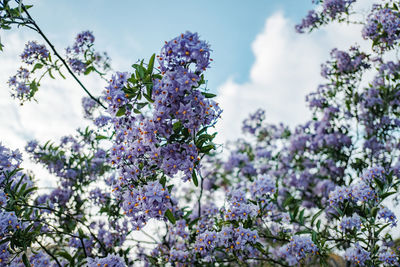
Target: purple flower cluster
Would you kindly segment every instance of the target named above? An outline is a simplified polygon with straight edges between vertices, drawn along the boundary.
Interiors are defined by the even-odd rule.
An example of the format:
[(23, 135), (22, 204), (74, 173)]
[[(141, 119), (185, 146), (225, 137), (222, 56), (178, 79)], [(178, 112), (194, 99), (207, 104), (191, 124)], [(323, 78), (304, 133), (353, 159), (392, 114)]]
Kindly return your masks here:
[(400, 15), (399, 11), (388, 8), (384, 8), (380, 5), (374, 5), (372, 11), (369, 15), (366, 23), (363, 29), (362, 34), (365, 39), (369, 39), (377, 43), (380, 48), (385, 49), (392, 47), (397, 41), (400, 37)]
[(230, 200), (229, 198), (229, 205), (228, 209), (224, 211), (224, 215), (227, 221), (228, 220), (246, 220), (249, 216), (251, 217), (257, 214), (257, 207), (256, 205), (247, 203), (247, 200), (245, 196), (245, 192), (241, 189), (237, 189), (232, 191), (229, 193)]
[[(194, 220), (198, 219), (197, 223), (194, 226), (194, 230), (195, 228), (197, 233), (201, 233), (207, 230), (209, 230), (213, 228), (215, 224), (215, 218), (219, 212), (219, 210), (215, 205), (214, 203), (209, 203), (205, 205), (202, 205), (200, 215), (198, 212), (194, 212), (190, 215), (189, 219)], [(199, 206), (195, 206), (193, 210), (197, 211), (198, 207)]]
[(359, 243), (356, 243), (354, 247), (349, 247), (351, 248), (346, 249), (345, 254), (345, 259), (351, 262), (360, 266), (364, 266), (366, 265), (366, 261), (370, 260), (370, 253), (363, 248), (361, 246)]
[(331, 206), (338, 206), (346, 201), (350, 201), (355, 203), (359, 202), (364, 203), (372, 200), (376, 200), (376, 192), (369, 185), (362, 181), (357, 183), (349, 186), (336, 186), (336, 188), (330, 192), (329, 197), (329, 201)]
[(75, 248), (81, 250), (85, 249), (85, 254), (91, 256), (94, 248), (95, 242), (95, 241), (93, 238), (93, 237), (88, 238), (84, 237), (80, 238), (79, 235), (79, 233), (76, 233), (75, 236), (70, 239), (68, 244), (71, 248)]
[(78, 74), (83, 73), (87, 70), (89, 66), (94, 66), (101, 67), (105, 71), (109, 69), (109, 59), (106, 53), (102, 55), (99, 53), (94, 51), (93, 46), (95, 39), (94, 35), (89, 31), (85, 31), (80, 33), (76, 36), (74, 44), (66, 49), (67, 57), (67, 61), (72, 70)]
[[(142, 203), (142, 205), (132, 206), (142, 199), (144, 193), (154, 187), (158, 188), (157, 183), (150, 183), (143, 188), (135, 187), (132, 191), (128, 186), (139, 183), (143, 184), (144, 180), (161, 173), (171, 177), (178, 175), (185, 181), (190, 180), (199, 160), (199, 152), (193, 141), (194, 134), (204, 127), (214, 124), (220, 113), (218, 105), (212, 100), (208, 98), (197, 88), (201, 73), (209, 64), (209, 49), (207, 44), (203, 41), (198, 40), (197, 34), (186, 33), (166, 43), (163, 48), (161, 54), (158, 58), (162, 72), (162, 79), (153, 79), (152, 99), (154, 103), (146, 114), (135, 114), (133, 108), (137, 100), (129, 98), (124, 90), (132, 86), (128, 73), (118, 73), (112, 77), (106, 89), (105, 98), (114, 128), (116, 132), (114, 144), (111, 151), (111, 164), (118, 169), (120, 178), (114, 188), (124, 200), (124, 209), (128, 216), (133, 216), (139, 229), (148, 218), (162, 218), (171, 201), (165, 198), (161, 201), (158, 197), (155, 202), (152, 197)], [(187, 132), (190, 137), (186, 142), (172, 141), (167, 141), (181, 129)], [(125, 114), (121, 116), (115, 116), (120, 109), (125, 108)], [(165, 190), (165, 197), (170, 196)], [(192, 67), (197, 70), (192, 72)]]
[(9, 86), (13, 91), (14, 92), (10, 95), (14, 98), (16, 98), (22, 101), (30, 99), (31, 95), (31, 89), (29, 83), (30, 71), (25, 68), (21, 67), (17, 72), (17, 74), (9, 78), (8, 82)]
[(228, 159), (224, 164), (224, 168), (226, 172), (232, 172), (235, 168), (239, 168), (241, 174), (245, 176), (252, 176), (257, 174), (257, 170), (255, 169), (254, 165), (250, 160), (249, 156), (245, 153), (243, 153), (240, 149), (238, 150), (232, 151)]
[(9, 212), (2, 210), (0, 212), (0, 237), (3, 237), (7, 235), (11, 232), (11, 233), (21, 228), (21, 225), (18, 218), (16, 216), (14, 212)]
[(323, 9), (323, 13), (327, 15), (332, 19), (339, 17), (337, 16), (348, 11), (349, 7), (352, 3), (356, 1), (357, 0), (324, 0), (323, 4), (322, 5)]
[(329, 61), (328, 64), (324, 65), (321, 73), (324, 78), (326, 78), (330, 75), (335, 75), (339, 74), (341, 75), (350, 73), (354, 73), (363, 69), (369, 68), (369, 64), (365, 62), (366, 54), (360, 52), (358, 47), (351, 47), (350, 52), (342, 51), (335, 48), (331, 51), (331, 55), (333, 59), (333, 66), (329, 66), (332, 64)]
[(276, 192), (276, 182), (272, 179), (268, 177), (264, 176), (261, 176), (260, 178), (255, 181), (254, 182), (251, 186), (250, 188), (251, 194), (253, 200), (257, 200), (265, 205), (269, 202), (269, 198)]
[(82, 105), (84, 112), (84, 117), (89, 119), (93, 118), (93, 113), (98, 106), (98, 104), (96, 101), (89, 97), (83, 97), (82, 100)]
[(87, 267), (123, 267), (127, 266), (125, 263), (124, 259), (119, 256), (115, 254), (110, 254), (103, 258), (96, 257), (98, 258), (88, 258), (87, 261)]
[(228, 254), (228, 252), (237, 253), (249, 253), (255, 255), (257, 254), (257, 250), (251, 246), (259, 241), (259, 237), (257, 231), (255, 230), (246, 229), (241, 227), (236, 228), (229, 226), (224, 226), (219, 232), (211, 231), (206, 231), (197, 236), (196, 241), (194, 244), (194, 251), (200, 253), (200, 255), (204, 256), (208, 254), (213, 253), (216, 248), (224, 249)]
[(255, 113), (251, 114), (250, 115), (250, 116), (243, 121), (242, 128), (242, 132), (245, 133), (247, 132), (254, 135), (258, 129), (262, 126), (262, 123), (265, 119), (265, 111), (261, 109), (258, 109)]
[(10, 254), (8, 250), (8, 247), (10, 242), (3, 239), (8, 238), (12, 235), (12, 233), (21, 228), (21, 225), (18, 219), (14, 213), (15, 212), (9, 212), (2, 210), (0, 210), (0, 241), (4, 241), (0, 245), (0, 266), (8, 266), (7, 262), (10, 256)]
[(200, 40), (197, 33), (186, 32), (166, 43), (162, 49), (159, 57), (158, 58), (160, 63), (161, 71), (166, 72), (170, 70), (175, 70), (181, 66), (185, 67), (194, 62), (196, 66), (195, 71), (196, 73), (200, 73), (208, 68), (210, 63), (210, 48), (208, 44), (204, 41)]
[(383, 167), (379, 166), (368, 169), (369, 170), (364, 171), (364, 172), (361, 177), (362, 180), (369, 184), (374, 183), (374, 179), (377, 179), (383, 182), (386, 180), (386, 175), (385, 170)]
[(32, 254), (32, 255), (30, 258), (30, 262), (32, 266), (57, 266), (56, 263), (51, 264), (52, 262), (49, 255), (45, 253), (42, 251), (40, 251), (40, 252), (36, 254)]
[(390, 266), (397, 266), (399, 265), (398, 256), (390, 249), (386, 249), (388, 250), (381, 251), (379, 254), (379, 260), (384, 264)]
[(318, 13), (317, 14), (314, 10), (310, 10), (305, 18), (303, 18), (301, 23), (295, 26), (296, 31), (299, 33), (304, 33), (305, 31), (305, 29), (310, 29), (314, 28), (317, 24), (321, 22), (321, 19)]
[(89, 194), (89, 199), (91, 199), (94, 203), (98, 205), (102, 205), (105, 204), (110, 197), (110, 194), (106, 192), (103, 192), (100, 188), (96, 188), (92, 190), (91, 190)]
[(72, 52), (76, 54), (84, 53), (86, 49), (86, 47), (93, 45), (95, 38), (92, 32), (88, 31), (84, 31), (76, 35), (74, 44), (70, 47), (67, 48), (67, 53), (71, 53)]
[(355, 213), (352, 217), (343, 216), (342, 221), (341, 221), (339, 226), (340, 228), (343, 232), (350, 231), (354, 229), (359, 230), (361, 229), (361, 219), (359, 215)]
[(69, 58), (68, 61), (69, 66), (71, 67), (73, 72), (80, 74), (85, 72), (87, 67), (86, 63), (79, 59), (75, 58)]
[[(120, 221), (112, 221), (108, 222), (108, 224), (101, 222), (98, 223), (98, 232), (97, 237), (106, 247), (106, 248), (110, 249), (114, 247), (118, 244), (119, 246), (123, 245), (125, 241), (127, 236), (131, 230), (127, 220), (123, 220), (122, 222)], [(101, 248), (100, 244), (98, 247)], [(93, 225), (92, 229), (95, 226)]]
[[(318, 12), (314, 10), (310, 10), (307, 15), (300, 24), (296, 25), (295, 28), (298, 33), (304, 33), (306, 29), (311, 30), (319, 26), (332, 20), (338, 19), (343, 13), (347, 13), (352, 3), (353, 3), (357, 0), (323, 0), (322, 3), (322, 11)], [(319, 0), (314, 2), (320, 2)]]
[(25, 45), (25, 49), (21, 55), (21, 60), (27, 64), (32, 64), (39, 61), (46, 60), (49, 58), (49, 52), (45, 46), (46, 45), (42, 45), (36, 44), (38, 43), (34, 41), (30, 41)]
[(393, 212), (394, 211), (392, 211), (386, 207), (382, 206), (379, 211), (378, 214), (378, 218), (385, 220), (386, 222), (390, 222), (391, 223), (391, 227), (393, 227), (397, 225), (397, 218)]
[(20, 164), (22, 163), (22, 154), (18, 151), (20, 150), (15, 150), (13, 151), (7, 148), (0, 143), (0, 188), (4, 187), (4, 182), (6, 178), (6, 173), (8, 173), (15, 170), (15, 169), (20, 168)]
[(10, 257), (10, 253), (8, 249), (9, 243), (10, 242), (7, 242), (0, 244), (0, 266), (8, 266), (8, 262)]
[(289, 243), (285, 245), (279, 249), (279, 255), (284, 259), (291, 265), (295, 265), (299, 263), (299, 261), (306, 258), (307, 256), (312, 255), (318, 253), (318, 247), (313, 243), (309, 237), (303, 236), (295, 236), (297, 235), (293, 236)]
[(134, 226), (135, 230), (139, 230), (146, 224), (149, 219), (154, 218), (160, 220), (164, 219), (164, 214), (167, 209), (172, 209), (173, 201), (168, 191), (158, 182), (150, 182), (150, 183), (142, 187), (129, 189), (124, 193), (122, 207), (125, 212), (126, 216), (131, 217), (133, 226)]
[[(218, 105), (212, 100), (206, 98), (199, 90), (195, 88), (198, 84), (200, 72), (209, 65), (204, 63), (205, 59), (209, 60), (209, 50), (200, 47), (206, 46), (205, 42), (197, 40), (195, 35), (188, 34), (176, 38), (166, 44), (162, 51), (167, 51), (167, 57), (160, 56), (159, 60), (164, 74), (161, 80), (157, 79), (153, 81), (153, 89), (152, 98), (154, 102), (151, 116), (135, 115), (131, 109), (127, 110), (124, 117), (115, 117), (117, 111), (131, 102), (127, 97), (123, 90), (128, 84), (128, 73), (118, 73), (112, 77), (106, 91), (106, 100), (109, 105), (108, 111), (114, 117), (113, 121), (117, 134), (117, 143), (113, 146), (112, 163), (121, 169), (121, 174), (125, 183), (136, 180), (141, 177), (153, 175), (153, 169), (149, 166), (156, 166), (170, 176), (176, 175), (180, 170), (183, 174), (183, 180), (190, 180), (198, 157), (198, 151), (193, 143), (176, 143), (162, 144), (174, 133), (173, 126), (180, 125), (186, 128), (191, 135), (196, 132), (203, 126), (211, 125), (218, 117), (220, 112)], [(193, 73), (187, 65), (194, 62), (199, 72)], [(188, 51), (189, 55), (181, 54), (184, 49)], [(145, 165), (140, 170), (133, 166)]]

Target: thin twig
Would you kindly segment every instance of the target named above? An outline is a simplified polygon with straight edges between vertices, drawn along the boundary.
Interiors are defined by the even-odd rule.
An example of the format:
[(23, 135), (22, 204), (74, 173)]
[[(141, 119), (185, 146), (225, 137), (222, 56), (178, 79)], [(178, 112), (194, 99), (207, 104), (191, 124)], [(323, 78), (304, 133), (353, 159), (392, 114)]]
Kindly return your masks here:
[(58, 259), (44, 246), (37, 240), (36, 240), (37, 242), (40, 246), (50, 257), (54, 259), (59, 267), (63, 267), (62, 266)]
[(87, 89), (72, 71), (69, 67), (65, 60), (60, 55), (57, 51), (54, 46), (33, 19), (25, 7), (26, 6), (22, 4), (22, 8), (28, 17), (30, 21), (30, 23), (34, 26), (36, 30), (42, 37), (50, 47), (51, 48), (53, 52), (63, 64), (66, 68), (67, 70), (76, 81), (88, 95), (89, 97), (95, 101), (101, 106), (105, 109), (107, 108), (101, 103), (99, 99), (95, 98)]

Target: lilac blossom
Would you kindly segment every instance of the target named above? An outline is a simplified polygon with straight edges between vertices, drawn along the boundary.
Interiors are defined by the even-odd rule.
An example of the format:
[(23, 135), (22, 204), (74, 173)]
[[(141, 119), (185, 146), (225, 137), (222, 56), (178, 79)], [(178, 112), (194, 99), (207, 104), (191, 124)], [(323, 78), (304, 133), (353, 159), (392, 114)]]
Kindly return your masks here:
[(294, 265), (298, 263), (299, 263), (299, 261), (305, 258), (310, 255), (312, 255), (318, 252), (318, 247), (313, 243), (309, 237), (301, 236), (295, 236), (297, 235), (293, 236), (289, 243), (280, 248), (279, 251), (280, 256), (286, 260), (290, 265)]
[(397, 218), (393, 212), (394, 211), (392, 211), (386, 207), (382, 205), (378, 213), (378, 218), (381, 219), (385, 220), (387, 222), (391, 223), (391, 227), (393, 227), (397, 225)]
[(400, 13), (396, 10), (388, 8), (384, 8), (380, 5), (374, 4), (372, 11), (368, 17), (367, 22), (363, 29), (362, 34), (365, 39), (370, 39), (377, 43), (382, 49), (386, 49), (394, 45), (400, 37), (400, 31), (399, 33), (400, 23)]
[(38, 62), (42, 60), (47, 60), (49, 57), (49, 52), (45, 46), (46, 45), (40, 45), (36, 43), (38, 42), (33, 41), (29, 41), (25, 46), (25, 48), (21, 56), (22, 61), (28, 64), (32, 64), (36, 62)]
[(359, 215), (355, 213), (354, 215), (350, 217), (344, 216), (341, 221), (339, 226), (340, 228), (343, 232), (350, 231), (354, 229), (356, 230), (360, 230), (362, 225), (360, 216)]
[(108, 267), (123, 267), (127, 266), (125, 263), (124, 259), (119, 256), (115, 254), (109, 254), (109, 255), (103, 258), (98, 257), (94, 258), (88, 258), (87, 261), (87, 267), (99, 267), (99, 266), (103, 267), (107, 266)]
[(347, 249), (346, 248), (345, 255), (345, 259), (351, 262), (360, 266), (364, 266), (366, 265), (366, 261), (370, 260), (370, 253), (363, 248), (361, 246), (358, 242), (354, 246)]

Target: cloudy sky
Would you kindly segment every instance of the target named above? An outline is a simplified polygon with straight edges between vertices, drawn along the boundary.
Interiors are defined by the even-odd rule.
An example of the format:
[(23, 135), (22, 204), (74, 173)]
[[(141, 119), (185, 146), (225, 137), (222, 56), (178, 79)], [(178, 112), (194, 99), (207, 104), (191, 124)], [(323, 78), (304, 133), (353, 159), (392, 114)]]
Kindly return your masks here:
[[(208, 87), (219, 95), (218, 100), (224, 111), (222, 120), (218, 125), (220, 142), (239, 137), (241, 122), (249, 112), (253, 112), (259, 107), (266, 109), (268, 120), (272, 122), (282, 121), (291, 125), (304, 121), (307, 115), (304, 102), (305, 94), (315, 89), (319, 81), (320, 64), (328, 58), (329, 52), (334, 46), (345, 49), (356, 42), (363, 44), (357, 26), (343, 26), (333, 25), (311, 34), (301, 35), (294, 33), (294, 27), (312, 6), (310, 0), (286, 0), (250, 1), (228, 0), (189, 1), (185, 0), (163, 1), (112, 1), (101, 1), (41, 0), (34, 3), (31, 13), (48, 37), (61, 52), (72, 42), (76, 33), (83, 30), (92, 30), (96, 37), (95, 45), (98, 51), (107, 51), (113, 60), (114, 70), (129, 71), (131, 64), (142, 58), (148, 58), (153, 52), (157, 52), (165, 41), (187, 30), (196, 31), (212, 45), (214, 62), (211, 69), (207, 71)], [(62, 135), (73, 134), (75, 129), (85, 125), (81, 115), (80, 98), (85, 95), (73, 80), (44, 80), (37, 96), (38, 103), (32, 102), (21, 106), (14, 100), (10, 98), (6, 82), (9, 76), (13, 75), (19, 66), (18, 56), (22, 51), (25, 43), (29, 40), (43, 41), (37, 34), (28, 30), (15, 29), (7, 32), (0, 31), (1, 40), (5, 45), (4, 52), (0, 53), (0, 140), (9, 147), (22, 149), (26, 141), (34, 138), (44, 142), (49, 139), (58, 140)], [(104, 87), (104, 81), (88, 78), (83, 81), (92, 92), (99, 94)]]

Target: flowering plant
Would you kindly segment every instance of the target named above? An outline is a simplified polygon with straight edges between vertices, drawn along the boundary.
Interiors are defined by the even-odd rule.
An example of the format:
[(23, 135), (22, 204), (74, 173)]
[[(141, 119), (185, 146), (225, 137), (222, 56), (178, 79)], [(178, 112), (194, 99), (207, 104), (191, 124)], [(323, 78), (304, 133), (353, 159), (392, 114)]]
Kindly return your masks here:
[[(386, 59), (399, 47), (400, 15), (396, 1), (388, 1), (373, 5), (363, 24), (362, 36), (372, 44), (372, 51), (364, 51), (356, 45), (346, 51), (332, 49), (330, 60), (322, 65), (321, 75), (326, 81), (305, 99), (313, 114), (312, 119), (292, 129), (283, 124), (267, 124), (264, 111), (260, 109), (243, 122), (243, 138), (227, 146), (228, 153), (221, 153), (220, 145), (214, 143), (216, 123), (223, 112), (206, 85), (205, 73), (212, 63), (210, 45), (197, 34), (187, 31), (164, 43), (159, 54), (133, 64), (131, 71), (108, 74), (110, 63), (106, 54), (94, 51), (94, 33), (87, 31), (78, 34), (74, 44), (61, 56), (30, 15), (28, 9), (21, 1), (1, 1), (0, 6), (1, 29), (10, 29), (14, 23), (37, 30), (51, 49), (37, 42), (28, 42), (20, 58), (28, 67), (22, 67), (9, 81), (13, 97), (22, 102), (33, 100), (43, 78), (56, 72), (64, 79), (63, 70), (67, 71), (89, 95), (82, 100), (85, 118), (91, 122), (90, 126), (60, 140), (43, 144), (33, 140), (25, 148), (33, 161), (46, 167), (57, 179), (57, 187), (45, 190), (37, 187), (33, 175), (23, 170), (21, 153), (0, 145), (0, 266), (271, 266), (399, 266), (399, 252), (394, 235), (398, 220), (392, 209), (399, 202), (400, 166), (399, 160), (400, 108), (400, 62)], [(295, 28), (301, 33), (331, 22), (353, 23), (355, 0), (315, 0), (318, 6)], [(78, 78), (80, 74), (93, 75), (108, 80), (102, 95), (94, 98)], [(375, 76), (368, 84), (367, 72), (375, 70)]]

